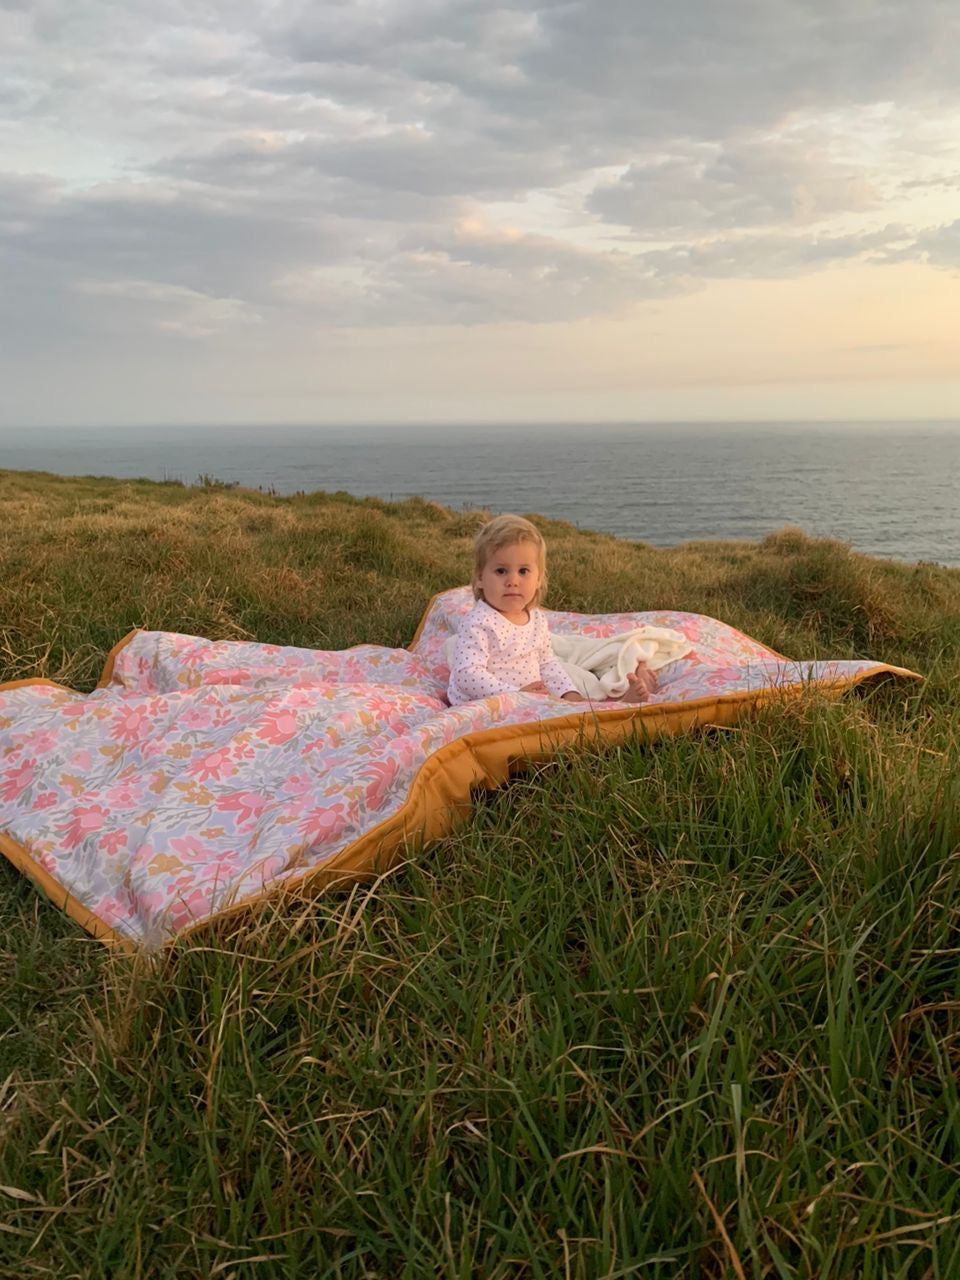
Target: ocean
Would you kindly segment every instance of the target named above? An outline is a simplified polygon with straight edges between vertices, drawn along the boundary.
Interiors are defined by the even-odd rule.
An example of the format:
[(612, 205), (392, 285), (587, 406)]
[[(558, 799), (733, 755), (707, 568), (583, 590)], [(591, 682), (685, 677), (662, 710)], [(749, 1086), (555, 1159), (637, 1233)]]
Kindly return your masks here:
[(626, 538), (665, 546), (700, 539), (758, 539), (785, 526), (798, 526), (811, 536), (839, 538), (864, 553), (900, 560), (960, 564), (960, 422), (818, 423), (625, 424), (494, 427), (276, 427), (0, 429), (0, 468), (194, 482), (202, 476), (282, 494), (321, 489), (398, 500), (415, 494), (451, 507), (534, 512)]

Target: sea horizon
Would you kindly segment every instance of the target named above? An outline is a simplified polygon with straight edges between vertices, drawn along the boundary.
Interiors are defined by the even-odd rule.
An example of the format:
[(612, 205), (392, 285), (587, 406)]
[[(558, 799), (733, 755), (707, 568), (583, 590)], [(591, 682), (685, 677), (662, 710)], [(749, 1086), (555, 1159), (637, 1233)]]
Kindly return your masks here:
[(835, 537), (866, 553), (893, 559), (960, 565), (960, 423), (950, 419), (795, 420), (564, 423), (283, 425), (223, 424), (141, 427), (0, 428), (0, 468), (195, 483), (203, 477), (281, 495), (336, 490), (394, 501), (418, 495), (456, 509), (522, 510), (657, 546), (697, 540), (744, 540), (754, 542), (784, 526), (797, 526), (813, 537)]

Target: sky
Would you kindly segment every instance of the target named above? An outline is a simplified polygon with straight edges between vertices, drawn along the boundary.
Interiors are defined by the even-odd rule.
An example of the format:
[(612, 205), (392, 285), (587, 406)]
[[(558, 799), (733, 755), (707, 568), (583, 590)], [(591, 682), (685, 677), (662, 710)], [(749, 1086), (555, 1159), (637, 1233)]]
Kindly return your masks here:
[(0, 426), (194, 424), (863, 419), (960, 418), (960, 0), (503, 0), (82, 0), (0, 0)]

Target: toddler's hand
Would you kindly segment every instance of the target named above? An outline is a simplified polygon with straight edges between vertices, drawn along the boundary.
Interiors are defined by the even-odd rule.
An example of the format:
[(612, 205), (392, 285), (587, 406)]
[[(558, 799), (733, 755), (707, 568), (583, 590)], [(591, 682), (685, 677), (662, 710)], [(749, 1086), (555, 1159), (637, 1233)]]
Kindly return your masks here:
[(522, 687), (519, 691), (523, 692), (540, 693), (544, 694), (550, 692), (543, 681), (536, 681)]

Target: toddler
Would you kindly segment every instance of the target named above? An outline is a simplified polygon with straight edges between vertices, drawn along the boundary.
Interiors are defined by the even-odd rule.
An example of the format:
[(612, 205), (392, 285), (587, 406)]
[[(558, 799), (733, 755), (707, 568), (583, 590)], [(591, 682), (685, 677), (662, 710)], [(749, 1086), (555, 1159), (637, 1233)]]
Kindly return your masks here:
[[(520, 516), (505, 514), (490, 521), (480, 530), (475, 543), (473, 591), (477, 603), (460, 624), (452, 660), (448, 694), (451, 706), (499, 693), (519, 691), (547, 694), (571, 702), (585, 702), (552, 652), (546, 618), (539, 607), (546, 589), (545, 542), (534, 525)], [(606, 701), (642, 702), (655, 688), (655, 677), (640, 663), (629, 677), (629, 689), (621, 696)]]

